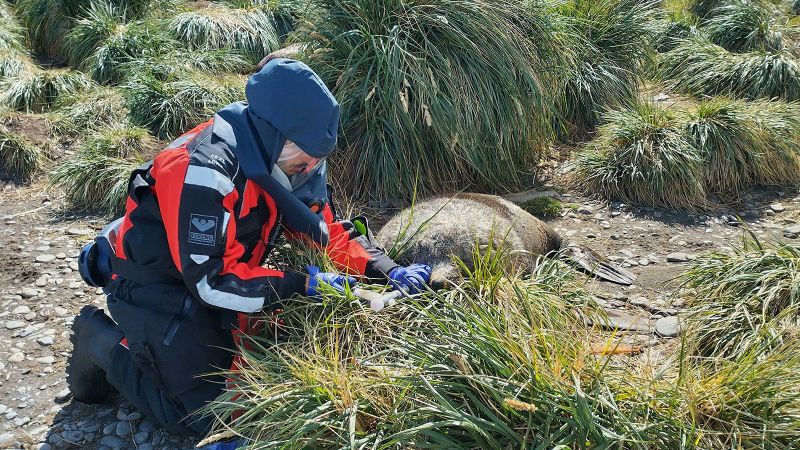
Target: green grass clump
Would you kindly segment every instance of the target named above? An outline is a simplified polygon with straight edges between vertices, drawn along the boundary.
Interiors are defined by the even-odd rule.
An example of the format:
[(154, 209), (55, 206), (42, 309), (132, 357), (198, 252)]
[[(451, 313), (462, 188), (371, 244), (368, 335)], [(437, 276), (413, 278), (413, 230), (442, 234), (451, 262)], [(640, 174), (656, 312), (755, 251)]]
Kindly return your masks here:
[(631, 109), (609, 112), (606, 116), (607, 123), (600, 127), (597, 136), (576, 159), (576, 178), (585, 189), (607, 198), (615, 198), (623, 201), (648, 205), (690, 209), (704, 206), (706, 201), (703, 180), (702, 158), (693, 144), (683, 133), (681, 119), (675, 114), (648, 104), (640, 104)]
[(653, 53), (655, 34), (651, 24), (656, 10), (652, 2), (644, 2), (632, 0), (570, 0), (559, 7), (559, 12), (568, 19), (569, 29), (567, 34), (576, 55), (565, 75), (560, 109), (560, 115), (566, 123), (566, 128), (574, 133), (582, 134), (595, 128), (600, 120), (601, 113), (608, 109), (634, 104), (639, 87), (643, 84), (644, 68)]
[(732, 53), (719, 46), (700, 38), (693, 38), (685, 41), (674, 49), (664, 54), (661, 66), (661, 72), (671, 90), (701, 97), (723, 95), (746, 99), (782, 99), (791, 101), (800, 100), (800, 63), (792, 52), (785, 50), (777, 52), (758, 51), (738, 54)]
[(715, 252), (699, 257), (681, 277), (691, 300), (689, 316), (690, 322), (688, 337), (692, 346), (691, 350), (700, 356), (716, 356), (735, 358), (746, 354), (754, 349), (774, 347), (786, 339), (795, 338), (800, 309), (800, 251), (797, 246), (783, 243), (764, 243), (752, 235), (743, 238), (741, 244), (733, 248), (731, 253)]
[(127, 119), (128, 111), (125, 105), (125, 99), (118, 90), (102, 87), (72, 96), (61, 102), (54, 125), (55, 130), (60, 134), (79, 136), (96, 130), (101, 127), (124, 123)]
[(35, 66), (34, 65), (27, 53), (11, 49), (0, 50), (0, 77), (5, 78), (12, 78), (17, 76), (24, 72), (33, 70)]
[(563, 209), (562, 203), (557, 199), (550, 197), (543, 197), (545, 196), (532, 199), (520, 205), (524, 210), (531, 214), (541, 218), (549, 218), (558, 217), (561, 213)]
[(129, 117), (132, 123), (146, 128), (158, 138), (170, 138), (175, 137), (205, 121), (219, 109), (229, 103), (242, 100), (244, 96), (244, 81), (238, 77), (211, 77), (202, 73), (184, 72), (171, 75), (163, 79), (151, 74), (144, 73), (134, 77), (124, 87), (127, 106), (130, 112)]
[(20, 51), (25, 49), (25, 42), (24, 29), (16, 21), (12, 14), (4, 14), (0, 13), (0, 50), (12, 49), (15, 50)]
[(746, 103), (727, 100), (713, 100), (699, 104), (695, 109), (689, 111), (686, 127), (686, 134), (704, 160), (705, 183), (709, 191), (719, 194), (736, 194), (741, 190), (752, 185), (754, 181), (756, 164), (762, 150), (768, 150), (763, 139), (764, 133), (759, 123), (752, 118), (752, 110)]
[(416, 179), (420, 195), (465, 188), (497, 190), (519, 186), (521, 170), (543, 153), (553, 133), (550, 125), (552, 89), (541, 71), (554, 67), (564, 51), (554, 43), (553, 20), (544, 8), (523, 8), (518, 2), (422, 1), (411, 4), (403, 1), (328, 0), (319, 2), (324, 12), (299, 32), (297, 42), (309, 42), (303, 59), (323, 78), (341, 104), (340, 166), (349, 191), (385, 198), (411, 198)]
[(39, 148), (30, 141), (26, 136), (12, 131), (0, 123), (0, 170), (4, 175), (18, 177), (23, 180), (28, 180), (40, 169), (42, 154)]
[(776, 25), (776, 11), (774, 5), (750, 1), (737, 0), (715, 9), (714, 14), (704, 25), (703, 29), (711, 41), (731, 52), (740, 53), (754, 51), (779, 51), (782, 47), (782, 35)]
[(206, 8), (182, 13), (175, 16), (171, 21), (169, 25), (170, 32), (174, 38), (185, 44), (191, 49), (211, 50), (226, 49), (233, 49), (241, 51), (249, 58), (251, 63), (256, 63), (268, 54), (280, 47), (280, 40), (274, 17), (267, 9), (254, 7), (248, 8), (234, 8), (219, 4), (212, 3)]
[(58, 69), (43, 70), (38, 68), (32, 68), (32, 70), (20, 72), (16, 77), (3, 81), (0, 85), (3, 91), (0, 97), (0, 102), (7, 107), (26, 112), (40, 112), (48, 110), (58, 101), (65, 96), (77, 93), (92, 87), (93, 83), (80, 72)]
[(760, 125), (762, 132), (762, 139), (765, 144), (759, 153), (759, 157), (756, 161), (755, 174), (755, 183), (763, 185), (786, 186), (796, 185), (800, 180), (800, 105), (796, 102), (791, 103), (781, 102), (759, 101), (751, 103), (753, 119)]
[(129, 177), (131, 172), (150, 158), (154, 152), (156, 144), (144, 129), (122, 125), (101, 129), (80, 144), (74, 155), (63, 160), (50, 175), (51, 183), (65, 191), (67, 199), (71, 206), (83, 210), (101, 211), (110, 214), (118, 213), (123, 209), (126, 196)]

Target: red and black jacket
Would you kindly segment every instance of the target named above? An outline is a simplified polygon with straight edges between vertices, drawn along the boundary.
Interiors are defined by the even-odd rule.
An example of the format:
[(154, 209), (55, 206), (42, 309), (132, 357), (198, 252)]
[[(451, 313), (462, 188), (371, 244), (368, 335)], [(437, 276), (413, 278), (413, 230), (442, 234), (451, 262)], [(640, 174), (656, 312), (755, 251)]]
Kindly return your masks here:
[[(226, 144), (212, 133), (212, 118), (181, 136), (155, 157), (153, 161), (137, 170), (131, 176), (125, 216), (117, 241), (117, 257), (123, 261), (125, 267), (140, 267), (144, 271), (158, 271), (182, 282), (193, 296), (208, 306), (247, 313), (259, 311), (274, 302), (305, 291), (306, 274), (261, 267), (283, 229), (280, 212), (267, 192), (245, 177), (234, 154)], [(386, 274), (397, 265), (366, 236), (361, 235), (349, 221), (335, 221), (330, 205), (326, 204), (321, 212), (329, 228), (330, 240), (325, 250), (339, 269), (353, 275), (385, 278)]]

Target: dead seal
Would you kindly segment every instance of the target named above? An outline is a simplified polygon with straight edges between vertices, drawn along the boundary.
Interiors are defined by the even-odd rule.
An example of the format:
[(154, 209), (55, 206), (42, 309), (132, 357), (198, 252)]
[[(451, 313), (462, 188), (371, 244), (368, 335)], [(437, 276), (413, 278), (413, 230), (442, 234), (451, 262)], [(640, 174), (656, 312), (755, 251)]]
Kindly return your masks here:
[(634, 275), (618, 267), (587, 247), (567, 242), (558, 235), (553, 228), (516, 205), (498, 196), (482, 194), (464, 193), (451, 197), (436, 197), (424, 200), (400, 212), (388, 221), (375, 236), (376, 241), (385, 248), (398, 250), (398, 263), (425, 262), (431, 265), (433, 269), (431, 284), (435, 287), (458, 277), (458, 271), (453, 262), (453, 255), (471, 267), (476, 245), (480, 248), (503, 248), (508, 256), (509, 269), (531, 270), (539, 256), (558, 255), (585, 271), (605, 280), (624, 285), (632, 284), (635, 279)]

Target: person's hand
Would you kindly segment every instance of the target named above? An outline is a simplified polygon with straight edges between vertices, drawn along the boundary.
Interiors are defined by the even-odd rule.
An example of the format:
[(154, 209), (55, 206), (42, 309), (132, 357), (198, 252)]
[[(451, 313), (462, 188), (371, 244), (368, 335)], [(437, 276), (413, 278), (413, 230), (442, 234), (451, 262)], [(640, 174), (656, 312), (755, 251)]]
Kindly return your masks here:
[(416, 263), (408, 266), (399, 266), (391, 270), (388, 275), (388, 281), (395, 289), (410, 293), (417, 293), (422, 291), (430, 280), (431, 274), (431, 267), (425, 264), (420, 264)]
[(345, 285), (353, 286), (357, 284), (357, 282), (355, 278), (335, 273), (325, 272), (321, 272), (319, 267), (308, 265), (307, 269), (309, 276), (306, 291), (307, 295), (312, 296), (320, 296), (320, 283), (325, 284), (330, 286), (340, 292), (344, 292), (345, 288)]

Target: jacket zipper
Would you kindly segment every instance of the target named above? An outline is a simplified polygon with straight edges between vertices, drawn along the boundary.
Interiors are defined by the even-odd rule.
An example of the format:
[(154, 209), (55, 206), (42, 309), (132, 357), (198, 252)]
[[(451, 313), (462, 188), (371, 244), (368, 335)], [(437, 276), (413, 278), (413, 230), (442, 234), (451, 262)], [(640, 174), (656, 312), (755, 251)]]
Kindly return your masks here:
[(180, 326), (180, 322), (187, 316), (191, 307), (192, 299), (191, 294), (186, 294), (182, 307), (178, 314), (174, 316), (168, 326), (163, 343), (164, 345), (169, 346), (172, 342)]

